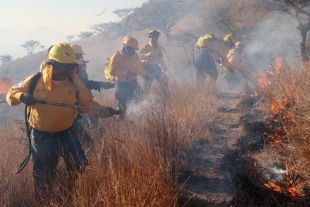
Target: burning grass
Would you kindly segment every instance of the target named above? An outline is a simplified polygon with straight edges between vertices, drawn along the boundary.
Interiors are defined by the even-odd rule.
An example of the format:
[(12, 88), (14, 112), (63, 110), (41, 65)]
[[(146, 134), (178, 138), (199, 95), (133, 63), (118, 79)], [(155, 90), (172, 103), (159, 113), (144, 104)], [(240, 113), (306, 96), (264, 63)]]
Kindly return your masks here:
[(310, 145), (309, 140), (309, 121), (310, 116), (308, 94), (309, 96), (309, 81), (310, 75), (309, 70), (309, 66), (304, 65), (294, 68), (290, 68), (284, 59), (276, 58), (273, 68), (264, 75), (261, 82), (261, 93), (265, 96), (264, 105), (269, 110), (269, 114), (266, 118), (266, 129), (264, 135), (264, 139), (267, 147), (272, 147), (273, 153), (268, 155), (272, 158), (264, 158), (269, 159), (277, 160), (278, 163), (284, 163), (285, 174), (280, 181), (274, 181), (268, 180), (264, 182), (263, 186), (267, 189), (291, 198), (300, 198), (306, 196), (306, 190), (309, 186), (309, 174), (310, 168), (309, 149)]
[[(138, 103), (135, 110), (143, 110), (144, 113), (132, 114), (134, 118), (126, 121), (119, 122), (112, 118), (101, 121), (104, 132), (103, 137), (96, 137), (95, 144), (87, 153), (89, 164), (84, 174), (80, 176), (75, 183), (68, 183), (66, 179), (67, 176), (63, 169), (64, 165), (60, 164), (54, 183), (53, 191), (50, 195), (51, 206), (96, 206), (100, 207), (119, 206), (177, 206), (178, 195), (180, 191), (177, 181), (178, 169), (181, 164), (179, 157), (181, 150), (185, 150), (197, 136), (208, 138), (209, 134), (201, 124), (206, 117), (212, 117), (216, 110), (216, 100), (210, 91), (180, 83), (172, 86), (170, 96), (151, 103), (146, 111)], [(31, 172), (31, 163), (18, 175), (13, 174), (16, 166), (26, 154), (24, 135), (17, 124), (9, 127), (3, 128), (0, 139), (3, 150), (0, 151), (0, 203), (4, 206), (12, 207), (29, 206), (39, 206), (34, 200), (33, 191), (33, 182)], [(159, 95), (155, 92), (146, 98)], [(104, 103), (113, 101), (103, 99)]]

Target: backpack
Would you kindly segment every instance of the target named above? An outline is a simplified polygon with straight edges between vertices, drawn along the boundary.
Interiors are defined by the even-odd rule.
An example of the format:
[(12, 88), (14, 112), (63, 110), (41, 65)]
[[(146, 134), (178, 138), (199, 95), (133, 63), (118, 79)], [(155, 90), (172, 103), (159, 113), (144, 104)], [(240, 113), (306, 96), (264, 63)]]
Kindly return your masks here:
[[(31, 95), (33, 95), (34, 91), (39, 80), (42, 75), (41, 71), (40, 73), (39, 71), (38, 73), (34, 75), (31, 79), (31, 80), (28, 93)], [(73, 78), (70, 76), (68, 76), (68, 80), (73, 84)], [(78, 97), (78, 91), (76, 91), (76, 97)]]
[(216, 37), (212, 34), (211, 35), (209, 34), (205, 34), (205, 35), (200, 37), (197, 42), (196, 45), (197, 46), (201, 49), (202, 48), (208, 48), (210, 45), (211, 44), (214, 42), (218, 41), (219, 39), (220, 38)]

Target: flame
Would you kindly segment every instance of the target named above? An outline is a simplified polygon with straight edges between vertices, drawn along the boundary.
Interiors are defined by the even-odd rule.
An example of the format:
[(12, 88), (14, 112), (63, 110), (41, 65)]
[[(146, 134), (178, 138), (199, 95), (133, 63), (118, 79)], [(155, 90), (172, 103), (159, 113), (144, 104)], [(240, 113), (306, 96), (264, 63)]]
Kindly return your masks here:
[[(295, 118), (293, 113), (290, 112), (296, 110), (297, 106), (294, 96), (294, 92), (289, 92), (282, 98), (277, 100), (270, 104), (269, 114), (266, 118), (267, 123), (268, 123), (266, 131), (264, 134), (264, 138), (270, 146), (274, 146), (277, 143), (287, 139), (289, 130), (295, 127)], [(295, 177), (295, 172), (288, 166), (288, 162), (285, 160), (286, 172), (286, 179), (281, 182), (277, 183), (272, 182), (268, 181), (263, 184), (264, 187), (275, 192), (287, 195), (291, 197), (302, 197), (306, 196), (295, 187), (298, 180)], [(260, 86), (261, 91), (270, 88), (277, 79), (279, 75), (289, 76), (291, 72), (289, 66), (286, 61), (282, 58), (275, 58), (274, 63), (271, 69), (267, 71), (259, 77), (258, 81)]]
[(272, 103), (271, 102), (270, 108), (269, 110), (270, 114), (266, 119), (267, 123), (268, 123), (266, 132), (264, 133), (264, 137), (268, 142), (271, 146), (274, 146), (278, 141), (285, 140), (287, 136), (288, 129), (293, 129), (295, 126), (295, 119), (294, 114), (289, 111), (294, 110), (297, 108), (296, 103), (292, 97), (292, 95), (286, 95), (282, 100), (278, 100)]
[(274, 69), (278, 75), (279, 74), (282, 73), (280, 72), (288, 69), (289, 69), (289, 66), (286, 60), (282, 58), (278, 57), (274, 59)]
[(291, 197), (304, 197), (305, 195), (305, 194), (300, 192), (299, 190), (294, 187), (287, 186), (287, 184), (284, 184), (284, 187), (280, 187), (279, 185), (274, 183), (270, 181), (267, 181), (269, 182), (263, 184), (264, 187), (278, 193), (285, 194), (286, 194)]
[(6, 94), (8, 92), (9, 88), (13, 87), (12, 86), (12, 83), (10, 79), (6, 78), (1, 78), (0, 81), (0, 94)]
[(279, 193), (283, 193), (282, 188), (276, 184), (272, 182), (268, 181), (270, 182), (265, 183), (263, 186), (274, 191)]
[(260, 90), (267, 88), (269, 86), (270, 86), (271, 83), (269, 79), (268, 81), (268, 78), (267, 73), (260, 73), (262, 74), (258, 75), (258, 83)]

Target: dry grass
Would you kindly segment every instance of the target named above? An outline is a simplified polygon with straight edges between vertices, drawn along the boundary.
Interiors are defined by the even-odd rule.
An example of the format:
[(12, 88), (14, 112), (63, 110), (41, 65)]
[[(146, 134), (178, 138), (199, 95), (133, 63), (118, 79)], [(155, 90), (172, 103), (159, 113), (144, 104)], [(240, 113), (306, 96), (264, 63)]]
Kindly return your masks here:
[[(177, 206), (178, 193), (181, 187), (177, 184), (178, 170), (181, 163), (179, 157), (180, 151), (184, 152), (196, 137), (210, 138), (209, 132), (202, 125), (203, 120), (214, 115), (217, 103), (208, 85), (203, 86), (206, 90), (192, 86), (184, 82), (175, 82), (170, 86), (171, 93), (163, 99), (155, 89), (139, 104), (132, 106), (135, 110), (130, 114), (133, 118), (126, 121), (118, 122), (113, 117), (100, 121), (104, 131), (103, 137), (97, 137), (93, 148), (87, 152), (89, 163), (85, 173), (81, 175), (75, 183), (67, 183), (66, 174), (63, 169), (63, 165), (60, 164), (58, 172), (51, 195), (51, 206), (96, 206), (100, 207), (119, 206)], [(34, 200), (33, 191), (33, 183), (31, 173), (31, 161), (23, 172), (17, 175), (13, 173), (17, 165), (26, 154), (25, 144), (23, 140), (24, 135), (18, 124), (12, 124), (11, 127), (3, 127), (0, 140), (2, 148), (0, 152), (0, 203), (4, 206), (12, 207), (29, 206), (39, 206)], [(106, 103), (113, 103), (112, 94), (100, 98)], [(148, 103), (147, 107), (142, 104), (153, 97), (160, 97)], [(139, 109), (145, 113), (133, 113)]]

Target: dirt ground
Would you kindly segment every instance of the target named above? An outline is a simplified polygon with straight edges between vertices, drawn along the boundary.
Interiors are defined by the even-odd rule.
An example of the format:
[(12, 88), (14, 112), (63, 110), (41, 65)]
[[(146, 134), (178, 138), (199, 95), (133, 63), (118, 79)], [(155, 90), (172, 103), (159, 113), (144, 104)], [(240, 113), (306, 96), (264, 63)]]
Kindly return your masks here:
[(179, 182), (185, 184), (182, 192), (183, 196), (182, 200), (183, 206), (230, 206), (237, 191), (237, 186), (234, 180), (234, 176), (236, 169), (236, 154), (238, 146), (237, 145), (244, 133), (244, 128), (240, 118), (243, 116), (242, 108), (238, 105), (242, 98), (240, 95), (235, 95), (227, 93), (220, 93), (218, 96), (219, 101), (218, 114), (213, 120), (204, 120), (206, 121), (202, 124), (213, 133), (213, 138), (210, 142), (202, 138), (197, 138), (190, 152), (188, 152), (187, 165), (181, 174)]

